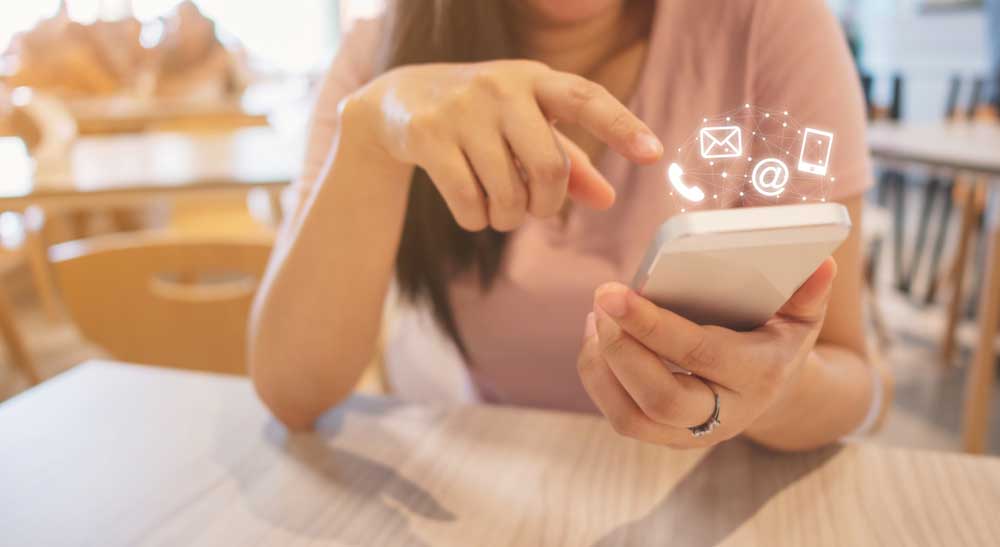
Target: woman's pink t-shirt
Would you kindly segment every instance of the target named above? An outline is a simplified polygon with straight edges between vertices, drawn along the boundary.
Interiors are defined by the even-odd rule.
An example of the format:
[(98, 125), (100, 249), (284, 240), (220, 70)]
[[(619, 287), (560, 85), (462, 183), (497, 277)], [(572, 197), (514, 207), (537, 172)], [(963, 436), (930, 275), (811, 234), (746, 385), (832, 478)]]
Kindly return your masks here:
[[(840, 200), (860, 194), (872, 183), (865, 141), (865, 116), (858, 78), (838, 23), (822, 0), (659, 0), (645, 63), (629, 108), (658, 135), (668, 149), (663, 163), (639, 167), (608, 151), (597, 164), (619, 196), (613, 209), (601, 213), (574, 206), (568, 219), (531, 219), (511, 235), (498, 278), (489, 292), (483, 292), (472, 274), (453, 281), (450, 292), (456, 320), (469, 352), (468, 367), (480, 398), (491, 402), (573, 410), (594, 411), (575, 370), (585, 319), (592, 306), (593, 290), (605, 281), (630, 281), (657, 227), (680, 209), (679, 198), (670, 196), (664, 175), (672, 153), (696, 134), (704, 119), (751, 104), (767, 109), (791, 111), (799, 122), (835, 132), (835, 179), (829, 199)], [(380, 41), (381, 20), (359, 22), (347, 37), (322, 86), (315, 111), (304, 173), (298, 187), (302, 196), (319, 176), (335, 133), (337, 102), (373, 78), (373, 61)]]

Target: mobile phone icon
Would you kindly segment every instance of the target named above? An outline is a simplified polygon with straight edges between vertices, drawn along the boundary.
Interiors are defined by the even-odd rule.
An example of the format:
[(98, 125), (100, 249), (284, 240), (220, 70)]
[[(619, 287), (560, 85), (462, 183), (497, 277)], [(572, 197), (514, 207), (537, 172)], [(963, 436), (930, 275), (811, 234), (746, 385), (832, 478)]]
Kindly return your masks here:
[(798, 168), (799, 171), (820, 176), (827, 176), (834, 137), (833, 133), (807, 128), (804, 133)]
[(696, 186), (689, 186), (683, 181), (684, 172), (680, 165), (673, 163), (669, 166), (668, 173), (668, 179), (675, 190), (683, 197), (689, 201), (696, 202), (700, 202), (704, 200), (706, 196), (703, 190)]

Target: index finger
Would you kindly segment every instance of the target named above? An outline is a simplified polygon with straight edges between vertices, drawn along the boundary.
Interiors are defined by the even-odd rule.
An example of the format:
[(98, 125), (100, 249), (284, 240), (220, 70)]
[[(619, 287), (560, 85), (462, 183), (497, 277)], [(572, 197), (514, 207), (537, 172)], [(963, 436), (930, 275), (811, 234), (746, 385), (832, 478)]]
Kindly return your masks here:
[(535, 95), (540, 107), (549, 117), (579, 125), (616, 151), (632, 161), (644, 164), (658, 162), (664, 151), (662, 143), (648, 127), (602, 86), (577, 75), (549, 70), (535, 81)]

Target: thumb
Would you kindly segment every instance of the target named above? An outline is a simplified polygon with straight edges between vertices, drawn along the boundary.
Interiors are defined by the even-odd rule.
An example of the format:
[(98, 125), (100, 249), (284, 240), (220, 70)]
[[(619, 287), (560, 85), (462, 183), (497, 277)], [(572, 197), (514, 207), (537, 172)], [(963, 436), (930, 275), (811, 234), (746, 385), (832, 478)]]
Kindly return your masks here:
[(596, 210), (606, 210), (614, 204), (616, 196), (615, 191), (610, 184), (591, 162), (587, 154), (572, 141), (554, 128), (554, 133), (570, 164), (570, 171), (567, 191), (571, 199)]
[(833, 281), (837, 274), (837, 265), (835, 260), (831, 257), (825, 260), (817, 269), (789, 299), (778, 312), (776, 315), (787, 320), (805, 322), (820, 322), (824, 317)]

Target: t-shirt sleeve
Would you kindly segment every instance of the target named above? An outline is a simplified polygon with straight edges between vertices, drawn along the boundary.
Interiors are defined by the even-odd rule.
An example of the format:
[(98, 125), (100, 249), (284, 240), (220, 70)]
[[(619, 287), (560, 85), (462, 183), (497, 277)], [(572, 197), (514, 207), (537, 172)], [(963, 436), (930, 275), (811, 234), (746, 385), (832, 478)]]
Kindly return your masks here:
[(336, 132), (338, 120), (337, 111), (340, 101), (367, 83), (373, 76), (381, 19), (359, 20), (344, 37), (341, 46), (324, 76), (315, 99), (310, 120), (309, 131), (303, 167), (300, 177), (293, 186), (291, 210), (296, 212), (323, 172)]
[(828, 199), (841, 200), (856, 196), (869, 188), (873, 180), (866, 139), (866, 117), (860, 81), (845, 38), (838, 22), (823, 0), (757, 0), (753, 13), (748, 55), (750, 72), (750, 93), (757, 105), (762, 107), (787, 110), (801, 125), (831, 132), (835, 135), (829, 165), (829, 176), (835, 179), (830, 184)]

